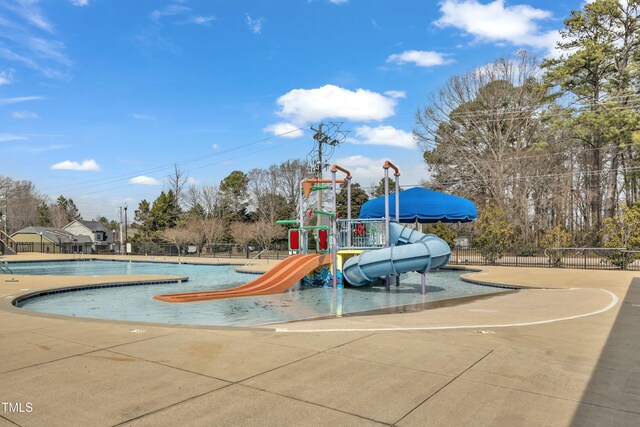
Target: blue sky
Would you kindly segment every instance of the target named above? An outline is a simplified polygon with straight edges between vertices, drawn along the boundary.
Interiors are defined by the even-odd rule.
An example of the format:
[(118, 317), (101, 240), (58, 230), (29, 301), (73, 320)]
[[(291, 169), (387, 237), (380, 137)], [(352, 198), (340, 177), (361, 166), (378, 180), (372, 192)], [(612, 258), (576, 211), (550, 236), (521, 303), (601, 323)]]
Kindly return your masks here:
[(429, 96), (452, 75), (463, 73), (523, 47), (540, 56), (549, 55), (568, 11), (582, 7), (583, 1), (391, 0), (257, 0), (212, 1), (180, 0), (0, 0), (0, 175), (33, 181), (39, 190), (54, 199), (61, 194), (74, 199), (85, 219), (101, 215), (115, 219), (117, 207), (126, 202), (135, 208), (141, 199), (154, 200), (166, 184), (166, 178), (176, 162), (196, 184), (217, 184), (234, 169), (246, 171), (295, 158), (304, 158), (313, 146), (309, 126), (324, 121), (344, 121), (343, 129), (351, 130), (347, 142), (337, 148), (331, 161), (352, 170), (355, 180), (367, 187), (381, 178), (383, 160), (390, 159), (402, 169), (401, 184), (416, 184), (427, 175), (421, 152), (411, 141), (415, 110), (426, 105)]

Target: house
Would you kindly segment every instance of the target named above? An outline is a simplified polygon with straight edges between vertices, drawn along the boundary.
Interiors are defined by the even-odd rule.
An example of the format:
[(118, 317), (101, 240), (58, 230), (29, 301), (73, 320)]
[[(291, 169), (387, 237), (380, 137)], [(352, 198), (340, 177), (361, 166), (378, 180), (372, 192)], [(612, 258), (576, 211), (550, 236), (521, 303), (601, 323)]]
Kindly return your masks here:
[(102, 224), (96, 221), (88, 221), (79, 219), (81, 220), (75, 220), (63, 227), (63, 230), (71, 233), (77, 236), (88, 236), (91, 240), (91, 246), (92, 252), (99, 252), (113, 250), (114, 236), (113, 231), (109, 230)]
[(83, 235), (76, 236), (72, 233), (59, 228), (32, 226), (20, 230), (12, 234), (11, 237), (17, 244), (18, 252), (64, 253), (91, 253), (92, 241), (89, 236)]

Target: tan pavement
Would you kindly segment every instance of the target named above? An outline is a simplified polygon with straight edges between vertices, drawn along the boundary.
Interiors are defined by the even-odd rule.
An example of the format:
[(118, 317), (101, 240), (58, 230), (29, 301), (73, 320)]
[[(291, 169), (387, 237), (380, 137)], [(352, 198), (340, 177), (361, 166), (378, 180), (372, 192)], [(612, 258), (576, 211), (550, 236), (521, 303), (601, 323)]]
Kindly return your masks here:
[[(415, 312), (349, 317), (275, 325), (260, 329), (184, 327), (68, 318), (27, 313), (10, 305), (17, 295), (39, 289), (87, 284), (156, 280), (167, 276), (51, 277), (0, 275), (0, 426), (203, 425), (252, 425), (549, 426), (640, 426), (640, 281), (638, 272), (518, 268), (484, 268), (483, 272), (467, 274), (471, 280), (527, 287), (515, 292)], [(238, 259), (239, 267), (261, 272), (275, 262), (260, 261), (249, 267), (246, 260)], [(200, 258), (197, 262), (230, 262)]]

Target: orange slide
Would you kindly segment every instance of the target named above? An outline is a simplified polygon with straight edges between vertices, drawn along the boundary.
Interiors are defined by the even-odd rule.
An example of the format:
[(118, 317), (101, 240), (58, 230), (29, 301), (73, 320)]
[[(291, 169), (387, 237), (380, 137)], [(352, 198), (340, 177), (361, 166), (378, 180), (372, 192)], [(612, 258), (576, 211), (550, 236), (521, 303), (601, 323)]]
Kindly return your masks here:
[(247, 296), (251, 296), (281, 293), (295, 285), (305, 276), (317, 268), (330, 263), (330, 255), (326, 254), (316, 254), (306, 255), (302, 254), (289, 257), (256, 279), (244, 285), (229, 289), (208, 291), (192, 292), (158, 295), (153, 298), (161, 301), (175, 303), (200, 301)]

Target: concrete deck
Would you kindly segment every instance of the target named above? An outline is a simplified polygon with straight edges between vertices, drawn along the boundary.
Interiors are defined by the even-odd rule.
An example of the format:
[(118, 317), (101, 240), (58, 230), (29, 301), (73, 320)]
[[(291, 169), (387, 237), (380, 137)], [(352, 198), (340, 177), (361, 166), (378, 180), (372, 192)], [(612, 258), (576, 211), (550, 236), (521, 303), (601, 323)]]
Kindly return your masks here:
[[(66, 278), (0, 275), (0, 426), (204, 425), (303, 425), (496, 426), (640, 426), (640, 280), (638, 272), (509, 268), (484, 268), (483, 272), (468, 275), (479, 281), (532, 287), (517, 292), (420, 312), (342, 318), (285, 324), (257, 330), (222, 328), (170, 327), (140, 323), (92, 321), (31, 314), (12, 307), (9, 302), (18, 294), (46, 288), (126, 280), (119, 276)], [(151, 280), (157, 276), (135, 276), (133, 280)], [(250, 267), (258, 272), (271, 264)]]

